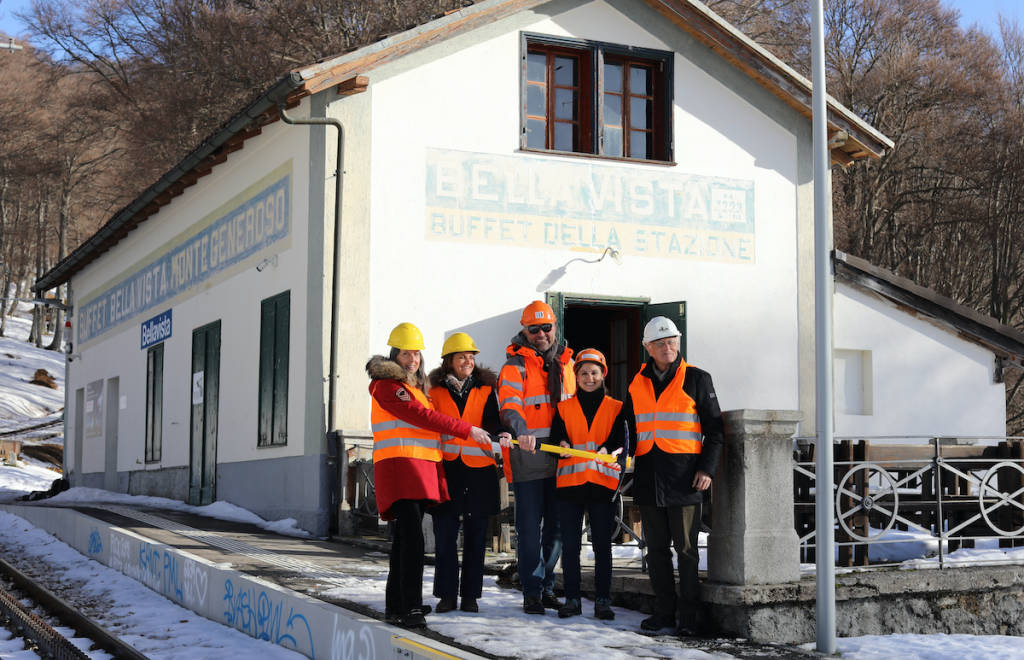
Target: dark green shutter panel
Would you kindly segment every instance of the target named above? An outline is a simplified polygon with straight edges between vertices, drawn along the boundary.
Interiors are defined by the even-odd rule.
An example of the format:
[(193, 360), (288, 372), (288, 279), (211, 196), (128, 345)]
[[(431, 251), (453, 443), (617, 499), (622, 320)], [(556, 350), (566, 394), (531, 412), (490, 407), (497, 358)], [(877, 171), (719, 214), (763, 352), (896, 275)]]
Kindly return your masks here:
[(286, 292), (276, 297), (276, 313), (274, 353), (273, 400), (273, 425), (272, 444), (287, 444), (287, 411), (288, 389), (289, 352), (290, 292)]
[(269, 446), (272, 442), (272, 428), (274, 391), (274, 355), (276, 323), (275, 322), (276, 310), (273, 297), (261, 302), (259, 365), (258, 411), (258, 446)]

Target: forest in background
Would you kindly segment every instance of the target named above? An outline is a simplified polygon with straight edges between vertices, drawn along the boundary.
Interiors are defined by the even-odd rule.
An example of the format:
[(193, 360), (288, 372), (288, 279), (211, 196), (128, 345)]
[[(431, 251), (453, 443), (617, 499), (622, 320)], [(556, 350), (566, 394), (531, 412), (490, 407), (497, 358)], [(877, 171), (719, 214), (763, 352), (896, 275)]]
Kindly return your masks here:
[[(0, 292), (17, 288), (17, 297), (27, 297), (27, 286), (65, 256), (242, 107), (289, 70), (357, 48), (472, 3), (463, 0), (35, 0), (24, 17), (28, 37), (21, 51), (0, 51), (0, 207)], [(836, 99), (892, 139), (895, 147), (882, 159), (833, 169), (835, 247), (910, 279), (1022, 331), (1024, 323), (1024, 132), (1024, 34), (1018, 24), (1001, 20), (999, 35), (960, 28), (957, 11), (939, 0), (825, 0), (828, 91)], [(810, 3), (806, 0), (708, 0), (704, 4), (809, 78)], [(1024, 382), (1018, 369), (1007, 370), (1007, 433), (1024, 434)], [(0, 332), (2, 336), (8, 303), (0, 301)]]

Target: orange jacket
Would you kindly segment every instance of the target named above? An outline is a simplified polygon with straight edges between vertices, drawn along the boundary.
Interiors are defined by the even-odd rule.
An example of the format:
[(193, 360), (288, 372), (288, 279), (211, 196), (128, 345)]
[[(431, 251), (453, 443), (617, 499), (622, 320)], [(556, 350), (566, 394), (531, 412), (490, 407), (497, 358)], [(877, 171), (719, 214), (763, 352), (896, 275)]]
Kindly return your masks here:
[[(548, 374), (545, 370), (543, 361), (539, 353), (531, 347), (514, 342), (507, 349), (507, 360), (499, 374), (498, 402), (502, 424), (516, 437), (520, 435), (534, 435), (539, 442), (546, 442), (550, 435), (551, 421), (555, 412), (548, 389)], [(503, 449), (505, 476), (510, 484), (513, 480), (513, 473), (520, 482), (553, 475), (554, 461), (545, 456), (530, 455), (520, 451), (512, 452)], [(562, 391), (555, 396), (557, 402), (573, 395), (576, 389), (575, 376), (572, 367), (572, 349), (564, 348), (559, 355), (558, 362), (562, 370)], [(513, 468), (513, 462), (518, 462), (518, 468)]]
[(635, 415), (637, 436), (635, 455), (640, 456), (649, 452), (655, 445), (664, 452), (675, 454), (700, 454), (702, 449), (702, 431), (695, 401), (683, 391), (682, 387), (688, 365), (681, 360), (672, 381), (667, 385), (659, 398), (655, 399), (653, 386), (650, 379), (639, 373), (635, 376), (629, 388)]
[[(493, 390), (490, 386), (474, 387), (470, 392), (464, 409), (461, 414), (447, 387), (439, 386), (430, 389), (429, 396), (437, 411), (455, 418), (459, 418), (474, 426), (482, 426), (483, 415), (487, 401)], [(445, 461), (462, 460), (468, 467), (483, 467), (497, 465), (490, 444), (485, 447), (472, 440), (442, 433), (441, 438), (443, 456)]]
[[(616, 419), (623, 405), (621, 401), (605, 396), (602, 400), (590, 426), (576, 397), (558, 403), (558, 413), (565, 425), (565, 429), (573, 448), (595, 452), (604, 444), (611, 432)], [(558, 460), (557, 479), (556, 485), (560, 488), (579, 486), (589, 482), (603, 486), (614, 491), (618, 486), (620, 471), (619, 465), (580, 457), (569, 456)]]

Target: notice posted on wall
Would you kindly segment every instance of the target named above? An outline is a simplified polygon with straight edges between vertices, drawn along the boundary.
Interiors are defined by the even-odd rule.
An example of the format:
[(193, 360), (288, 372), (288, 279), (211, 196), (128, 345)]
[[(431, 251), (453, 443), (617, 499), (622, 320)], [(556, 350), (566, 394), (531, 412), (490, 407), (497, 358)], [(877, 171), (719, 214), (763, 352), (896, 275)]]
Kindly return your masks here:
[(194, 372), (192, 375), (192, 396), (191, 401), (192, 405), (201, 405), (204, 400), (204, 372)]
[(587, 162), (570, 162), (519, 155), (508, 156), (434, 149), (428, 149), (426, 167), (426, 237), (433, 240), (497, 244), (516, 247), (588, 250), (598, 251), (610, 246), (624, 254), (741, 263), (754, 263), (754, 181), (704, 176)]

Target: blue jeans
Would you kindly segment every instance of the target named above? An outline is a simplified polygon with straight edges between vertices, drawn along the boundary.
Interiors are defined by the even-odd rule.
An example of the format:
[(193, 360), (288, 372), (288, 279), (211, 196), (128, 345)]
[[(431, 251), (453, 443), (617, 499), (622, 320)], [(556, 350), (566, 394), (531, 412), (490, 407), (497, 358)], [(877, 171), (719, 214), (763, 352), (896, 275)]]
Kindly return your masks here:
[(561, 553), (556, 494), (556, 480), (553, 476), (548, 478), (523, 482), (513, 482), (515, 498), (515, 524), (517, 539), (518, 570), (524, 596), (540, 598), (541, 594), (553, 592), (554, 570)]
[(595, 556), (595, 594), (598, 599), (610, 599), (612, 564), (611, 540), (614, 529), (616, 509), (609, 496), (609, 501), (578, 501), (565, 499), (559, 500), (560, 521), (563, 543), (562, 566), (565, 594), (566, 598), (581, 598), (580, 584), (581, 578), (580, 557), (583, 520), (585, 511), (589, 512), (590, 524), (590, 536)]

